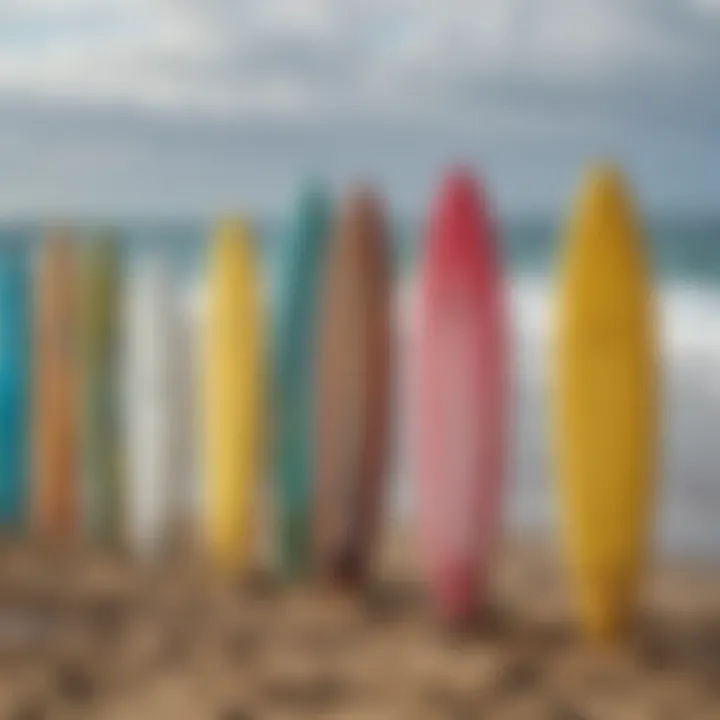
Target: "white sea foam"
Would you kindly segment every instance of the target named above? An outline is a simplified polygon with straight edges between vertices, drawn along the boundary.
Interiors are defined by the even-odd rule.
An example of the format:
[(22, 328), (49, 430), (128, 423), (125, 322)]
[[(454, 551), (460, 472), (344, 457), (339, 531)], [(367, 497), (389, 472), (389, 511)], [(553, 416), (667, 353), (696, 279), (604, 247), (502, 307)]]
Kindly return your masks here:
[[(720, 555), (720, 361), (720, 289), (677, 283), (660, 285), (657, 301), (661, 372), (661, 398), (660, 489), (657, 512), (656, 541), (661, 551), (701, 556)], [(507, 287), (511, 350), (512, 409), (509, 448), (507, 510), (509, 527), (517, 529), (554, 527), (556, 510), (552, 481), (547, 408), (547, 365), (552, 304), (550, 279), (539, 275), (513, 276)], [(396, 285), (394, 314), (396, 344), (394, 456), (391, 465), (394, 505), (398, 513), (407, 516), (412, 510), (413, 449), (412, 444), (413, 351), (412, 346), (417, 299), (414, 275), (407, 275)], [(197, 287), (188, 296), (189, 315), (196, 316), (202, 303)]]
[[(689, 285), (671, 284), (662, 286), (657, 298), (661, 372), (661, 401), (660, 486), (656, 540), (659, 548), (670, 553), (701, 555), (720, 554), (720, 350), (720, 291)], [(513, 277), (507, 291), (512, 349), (512, 410), (509, 461), (508, 521), (513, 528), (548, 527), (554, 522), (555, 507), (548, 445), (547, 388), (547, 363), (552, 301), (550, 280), (539, 276)], [(406, 379), (411, 377), (413, 354), (409, 349), (416, 307), (414, 282), (409, 278), (399, 284), (396, 299), (396, 322), (398, 330), (398, 375), (401, 379), (398, 402), (403, 410), (398, 414), (397, 453), (394, 464), (400, 511), (411, 508), (412, 444), (409, 422), (413, 415), (410, 405), (413, 389)]]

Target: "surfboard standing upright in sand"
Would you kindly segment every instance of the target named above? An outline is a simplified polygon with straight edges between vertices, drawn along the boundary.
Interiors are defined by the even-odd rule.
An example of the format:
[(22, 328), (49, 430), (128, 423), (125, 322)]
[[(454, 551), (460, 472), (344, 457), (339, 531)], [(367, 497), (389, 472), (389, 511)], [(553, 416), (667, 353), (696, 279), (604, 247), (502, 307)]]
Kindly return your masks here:
[(261, 304), (258, 269), (249, 228), (241, 222), (228, 221), (221, 226), (213, 243), (209, 266), (204, 368), (204, 466), (203, 533), (207, 550), (220, 568), (230, 571), (245, 569), (252, 558), (253, 516), (256, 485), (262, 470), (265, 412), (265, 376)]
[(417, 496), (422, 554), (431, 594), (442, 619), (454, 623), (467, 622), (483, 603), (500, 527), (506, 428), (507, 369), (505, 311), (495, 227), (486, 201), (473, 179), (461, 171), (447, 177), (432, 213), (421, 272), (419, 331), (417, 449), (418, 455)]
[(119, 261), (113, 240), (107, 236), (88, 241), (82, 255), (80, 326), (80, 340), (82, 355), (82, 414), (81, 427), (82, 461), (83, 523), (90, 538), (104, 544), (115, 544), (120, 540), (122, 517), (121, 481), (119, 447), (119, 383), (118, 372), (119, 338)]
[(77, 454), (78, 432), (77, 384), (78, 368), (76, 276), (77, 272), (75, 246), (65, 233), (54, 233), (48, 237), (40, 253), (35, 281), (34, 370), (33, 416), (33, 498), (32, 519), (34, 527), (41, 535), (54, 539), (72, 539), (78, 536), (80, 519)]
[(30, 344), (31, 324), (27, 258), (26, 252), (18, 245), (0, 247), (0, 526), (7, 529), (17, 530), (23, 527), (27, 517), (29, 452), (29, 406), (31, 374)]
[(319, 190), (309, 190), (301, 196), (290, 231), (291, 259), (287, 269), (278, 341), (276, 384), (277, 472), (278, 477), (280, 556), (283, 571), (294, 576), (307, 572), (310, 565), (311, 514), (314, 471), (313, 452), (313, 406), (316, 395), (316, 337), (319, 314), (320, 285), (329, 229), (329, 201)]
[(350, 196), (342, 208), (334, 228), (322, 280), (317, 346), (317, 392), (314, 439), (316, 476), (313, 517), (313, 546), (315, 569), (321, 576), (345, 585), (361, 585), (367, 578), (375, 549), (385, 487), (389, 415), (390, 346), (388, 231), (381, 201), (370, 191), (363, 189)]
[(656, 358), (651, 286), (642, 247), (642, 235), (633, 204), (617, 169), (597, 167), (589, 173), (579, 194), (567, 231), (558, 302), (555, 346), (553, 404), (555, 427), (555, 443), (566, 554), (576, 582), (582, 620), (587, 633), (596, 638), (611, 639), (624, 631), (633, 612), (652, 504), (656, 414)]
[(184, 391), (178, 387), (177, 354), (178, 313), (170, 270), (160, 257), (143, 257), (137, 265), (130, 269), (125, 287), (123, 320), (125, 424), (124, 441), (127, 459), (126, 512), (126, 536), (132, 549), (144, 560), (154, 560), (167, 549), (183, 508), (183, 470), (179, 465), (179, 423), (178, 412), (183, 410), (175, 395)]

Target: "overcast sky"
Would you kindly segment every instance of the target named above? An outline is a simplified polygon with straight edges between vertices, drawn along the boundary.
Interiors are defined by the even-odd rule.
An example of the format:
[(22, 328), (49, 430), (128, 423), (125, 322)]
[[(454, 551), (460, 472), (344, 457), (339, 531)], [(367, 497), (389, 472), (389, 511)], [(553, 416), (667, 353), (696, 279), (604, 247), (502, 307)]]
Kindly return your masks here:
[(365, 177), (380, 183), (399, 212), (420, 209), (444, 165), (459, 158), (481, 171), (500, 207), (507, 212), (554, 212), (564, 205), (584, 161), (596, 156), (614, 156), (629, 170), (648, 209), (720, 211), (720, 0), (0, 0), (0, 215), (205, 214), (237, 208), (269, 213), (283, 205), (303, 176), (312, 175), (340, 185)]

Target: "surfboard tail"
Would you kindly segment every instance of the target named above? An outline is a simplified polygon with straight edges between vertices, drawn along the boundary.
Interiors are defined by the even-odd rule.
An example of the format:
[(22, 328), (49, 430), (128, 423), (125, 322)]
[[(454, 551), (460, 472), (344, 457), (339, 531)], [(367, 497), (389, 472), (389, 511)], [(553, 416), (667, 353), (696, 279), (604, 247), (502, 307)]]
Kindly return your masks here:
[(457, 626), (465, 624), (480, 611), (483, 600), (479, 586), (482, 581), (475, 569), (466, 563), (461, 562), (447, 564), (437, 572), (435, 579), (436, 588), (435, 599), (441, 620), (451, 626)]
[(626, 634), (632, 622), (634, 614), (634, 601), (637, 591), (637, 570), (619, 565), (600, 569), (593, 572), (586, 569), (578, 570), (578, 601), (581, 620), (590, 638), (601, 643), (614, 643)]

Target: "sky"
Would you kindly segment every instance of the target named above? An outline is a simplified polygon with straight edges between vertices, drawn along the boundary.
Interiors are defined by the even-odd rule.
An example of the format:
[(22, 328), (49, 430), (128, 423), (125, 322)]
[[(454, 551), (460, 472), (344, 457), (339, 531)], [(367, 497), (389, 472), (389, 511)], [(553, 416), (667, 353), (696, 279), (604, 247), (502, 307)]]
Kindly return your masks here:
[(360, 180), (375, 181), (401, 213), (421, 212), (446, 166), (459, 162), (476, 169), (502, 212), (521, 214), (554, 213), (564, 207), (583, 167), (594, 158), (612, 158), (626, 169), (644, 206), (653, 211), (720, 213), (720, 0), (1, 0), (0, 5), (0, 217), (73, 215), (197, 216), (240, 210), (269, 214), (283, 207), (301, 182), (311, 177), (340, 189)]

